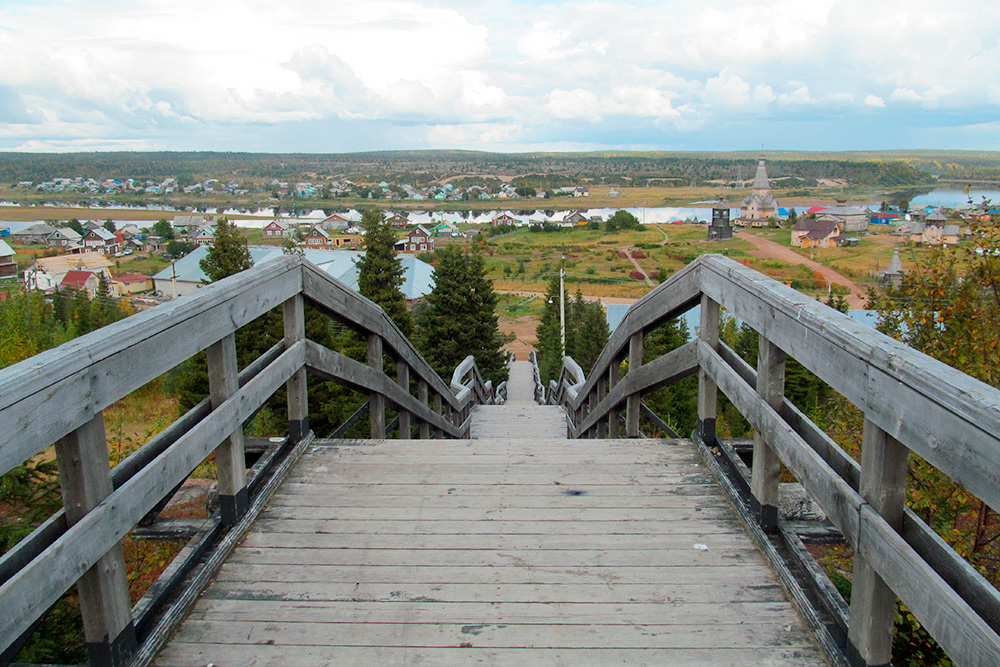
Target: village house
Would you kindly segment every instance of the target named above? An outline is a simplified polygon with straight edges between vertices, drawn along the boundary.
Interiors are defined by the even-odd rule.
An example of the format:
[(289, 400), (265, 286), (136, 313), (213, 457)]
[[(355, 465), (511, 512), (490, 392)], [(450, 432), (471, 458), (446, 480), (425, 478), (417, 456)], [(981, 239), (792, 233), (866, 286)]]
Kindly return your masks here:
[(143, 274), (135, 273), (130, 273), (112, 278), (112, 284), (114, 285), (116, 293), (120, 295), (149, 291), (153, 289), (153, 282), (152, 277)]
[(69, 289), (77, 291), (82, 291), (86, 292), (87, 296), (92, 299), (98, 291), (100, 284), (100, 280), (99, 275), (93, 272), (80, 270), (71, 270), (64, 275), (58, 286), (59, 290)]
[(18, 243), (27, 244), (44, 244), (46, 240), (57, 228), (51, 225), (44, 223), (39, 223), (32, 226), (14, 233), (10, 235), (10, 239)]
[(509, 225), (513, 226), (518, 222), (513, 216), (506, 212), (504, 212), (494, 218), (492, 222), (493, 226)]
[(404, 229), (409, 225), (408, 217), (404, 215), (396, 213), (386, 219), (387, 221), (392, 228), (399, 229)]
[(61, 227), (56, 229), (46, 238), (45, 242), (48, 247), (68, 248), (80, 244), (83, 237), (73, 229), (68, 227)]
[(207, 226), (199, 229), (190, 236), (191, 240), (199, 246), (203, 245), (210, 246), (215, 242), (216, 237), (215, 228), (211, 226)]
[(861, 206), (847, 206), (846, 201), (838, 200), (836, 206), (830, 207), (823, 211), (823, 215), (835, 215), (843, 221), (843, 232), (846, 233), (867, 231), (870, 222), (871, 212), (867, 207)]
[(314, 248), (329, 248), (332, 244), (332, 240), (330, 236), (321, 225), (317, 225), (304, 235), (304, 243), (307, 247)]
[(85, 252), (94, 251), (104, 255), (113, 255), (119, 252), (120, 246), (118, 241), (113, 233), (102, 227), (97, 227), (86, 232), (82, 240), (82, 246)]
[(571, 226), (586, 225), (588, 222), (588, 218), (580, 211), (576, 211), (571, 213), (564, 218), (562, 222), (567, 226)]
[(434, 242), (430, 232), (421, 225), (419, 225), (408, 232), (407, 238), (396, 243), (396, 249), (406, 253), (412, 253), (434, 251)]
[(324, 219), (319, 225), (323, 230), (345, 229), (351, 225), (350, 220), (343, 216), (335, 213)]
[(173, 218), (172, 224), (173, 228), (182, 234), (186, 234), (194, 230), (207, 225), (215, 226), (220, 216), (216, 215), (178, 215)]
[(823, 218), (801, 218), (793, 228), (791, 242), (792, 247), (813, 248), (832, 248), (837, 246), (843, 231), (843, 222), (834, 216), (828, 216)]
[(290, 238), (294, 236), (295, 230), (289, 223), (276, 219), (263, 227), (262, 231), (264, 239), (277, 239)]
[(747, 195), (742, 202), (740, 216), (735, 222), (740, 226), (749, 227), (764, 227), (770, 225), (772, 219), (778, 219), (778, 202), (771, 193), (765, 163), (765, 158), (761, 154), (758, 161), (758, 166), (751, 190), (751, 194)]
[(433, 232), (435, 237), (461, 237), (462, 234), (456, 224), (448, 221), (442, 221), (434, 227)]
[(17, 266), (14, 259), (15, 253), (13, 249), (4, 241), (0, 239), (0, 279), (14, 277), (17, 275)]

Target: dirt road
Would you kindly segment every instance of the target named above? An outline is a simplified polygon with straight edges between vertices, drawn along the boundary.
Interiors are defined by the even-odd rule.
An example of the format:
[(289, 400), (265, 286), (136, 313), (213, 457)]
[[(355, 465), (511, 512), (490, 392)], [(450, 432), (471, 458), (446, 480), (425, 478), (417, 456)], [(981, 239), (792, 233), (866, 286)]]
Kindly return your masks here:
[(746, 231), (740, 231), (737, 237), (751, 242), (758, 250), (761, 256), (775, 258), (795, 264), (803, 264), (821, 275), (828, 284), (836, 283), (849, 289), (850, 293), (845, 297), (850, 309), (864, 309), (867, 302), (867, 292), (852, 280), (840, 273), (826, 266), (802, 256), (791, 249), (762, 237)]

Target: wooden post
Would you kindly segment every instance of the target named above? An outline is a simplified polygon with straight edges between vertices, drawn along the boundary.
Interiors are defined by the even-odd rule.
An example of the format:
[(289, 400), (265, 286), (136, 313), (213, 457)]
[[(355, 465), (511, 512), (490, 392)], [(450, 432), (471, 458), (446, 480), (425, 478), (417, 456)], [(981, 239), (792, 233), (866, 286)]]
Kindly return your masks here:
[[(635, 392), (628, 395), (626, 403), (626, 437), (634, 438), (639, 436), (639, 424), (642, 393)], [(636, 373), (643, 363), (644, 333), (640, 330), (631, 336), (629, 344), (629, 375)]]
[[(698, 431), (702, 439), (708, 446), (716, 445), (717, 386), (704, 369), (699, 369), (698, 420)], [(714, 349), (718, 350), (719, 334), (720, 306), (706, 295), (702, 295), (701, 302), (699, 334), (699, 339)]]
[[(245, 513), (249, 507), (246, 483), (246, 464), (244, 450), (244, 436), (242, 427), (238, 427), (218, 447), (215, 451), (220, 508), (224, 524), (231, 525), (237, 522)], [(239, 389), (236, 354), (235, 335), (231, 333), (206, 349), (211, 404), (213, 411)]]
[[(597, 421), (596, 432), (596, 437), (600, 439), (608, 438), (608, 424), (606, 419), (602, 419)], [(597, 403), (601, 402), (607, 394), (605, 380), (603, 377), (598, 379), (596, 385), (597, 399)]]
[[(875, 571), (861, 552), (865, 538), (862, 533), (859, 537), (859, 546), (854, 560), (850, 620), (848, 635), (855, 657), (867, 665), (890, 665), (896, 604), (896, 596)], [(904, 512), (908, 452), (905, 447), (866, 418), (864, 424), (861, 473), (859, 492), (871, 507), (877, 512), (897, 531), (901, 530)]]
[[(425, 407), (428, 403), (429, 398), (427, 381), (419, 378), (417, 386), (418, 399)], [(419, 425), (419, 438), (424, 439), (428, 439), (430, 436), (430, 425), (428, 421), (421, 419)]]
[[(288, 415), (289, 447), (293, 446), (309, 432), (308, 411), (307, 376), (306, 370), (302, 367), (291, 377), (286, 384)], [(303, 295), (299, 294), (284, 302), (283, 307), (284, 337), (284, 343), (286, 350), (299, 341), (305, 339), (304, 304)]]
[[(587, 409), (583, 416), (586, 417), (593, 411), (597, 403), (598, 392), (596, 388), (590, 392), (587, 403)], [(587, 430), (587, 437), (592, 439), (597, 437), (597, 430), (596, 425)]]
[[(620, 411), (618, 405), (609, 410), (608, 427), (609, 430), (608, 437), (612, 439), (616, 439), (620, 438), (620, 418), (619, 420)], [(609, 385), (609, 392), (618, 384), (620, 373), (622, 360), (615, 357), (609, 365), (609, 375), (608, 379)]]
[[(781, 465), (780, 458), (758, 432), (754, 432), (754, 439), (751, 490), (752, 494), (752, 510), (762, 530), (773, 535), (777, 530), (779, 480)], [(782, 405), (785, 369), (785, 356), (783, 351), (760, 334), (758, 338), (759, 346), (756, 386), (757, 394), (775, 410), (779, 410)]]
[[(397, 369), (397, 384), (401, 387), (408, 393), (410, 392), (409, 373), (409, 365), (401, 358), (396, 359)], [(398, 413), (400, 438), (409, 440), (411, 431), (411, 416), (409, 411), (405, 410), (401, 407), (397, 407)]]
[[(116, 544), (82, 576), (77, 584), (86, 639), (91, 665), (116, 666), (128, 663), (137, 649), (123, 553), (120, 543)], [(73, 527), (113, 491), (103, 415), (99, 412), (91, 421), (56, 442), (56, 453), (67, 524)]]
[[(374, 439), (385, 439), (385, 400), (383, 395), (375, 391), (371, 391), (369, 401), (370, 437)], [(368, 337), (367, 356), (368, 365), (379, 373), (383, 372), (382, 338), (376, 333), (370, 333)]]
[[(435, 393), (434, 400), (434, 410), (438, 415), (443, 415), (444, 413), (442, 406), (442, 397), (440, 393)], [(438, 438), (440, 438), (444, 435), (440, 428), (436, 428), (435, 431)]]

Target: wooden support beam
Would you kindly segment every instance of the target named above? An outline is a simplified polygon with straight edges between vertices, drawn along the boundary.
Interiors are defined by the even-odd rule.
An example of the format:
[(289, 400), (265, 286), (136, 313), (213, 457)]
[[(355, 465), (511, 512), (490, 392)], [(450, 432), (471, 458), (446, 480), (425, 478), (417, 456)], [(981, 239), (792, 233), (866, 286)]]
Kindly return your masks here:
[[(370, 436), (374, 439), (385, 439), (385, 403), (384, 396), (376, 391), (371, 391), (369, 400)], [(370, 333), (368, 337), (367, 352), (367, 358), (368, 366), (380, 373), (383, 372), (383, 362), (382, 339), (378, 333)]]
[[(619, 409), (615, 407), (608, 411), (608, 436), (611, 440), (620, 438), (620, 428)], [(620, 369), (621, 359), (616, 358), (609, 364), (608, 371), (608, 376), (609, 394), (618, 383), (620, 375)]]
[[(876, 572), (872, 564), (862, 553), (866, 536), (863, 532), (859, 535), (859, 549), (855, 556), (853, 572), (850, 622), (848, 633), (853, 651), (864, 665), (889, 665), (891, 660), (896, 604), (896, 595)], [(903, 528), (908, 450), (874, 423), (866, 418), (864, 424), (861, 476), (859, 492), (870, 507), (882, 517), (891, 528), (898, 532)]]
[[(434, 411), (440, 415), (443, 415), (442, 402), (442, 395), (439, 393), (435, 393), (434, 397), (433, 406)], [(436, 429), (436, 437), (442, 437), (443, 433), (440, 429)]]
[[(760, 432), (755, 431), (754, 436), (752, 476), (751, 485), (753, 512), (758, 524), (765, 533), (773, 534), (777, 531), (779, 479), (781, 468), (781, 461), (774, 449), (769, 446)], [(785, 354), (763, 335), (759, 335), (758, 368), (756, 380), (756, 391), (768, 405), (776, 411), (780, 411), (783, 403), (783, 394), (785, 370)]]
[[(220, 507), (224, 524), (233, 525), (244, 515), (249, 505), (246, 483), (246, 465), (244, 449), (244, 438), (242, 426), (238, 426), (215, 450)], [(235, 335), (229, 334), (206, 349), (209, 380), (211, 406), (214, 411), (239, 389), (238, 369), (236, 356)]]
[[(716, 445), (716, 424), (718, 389), (716, 384), (703, 366), (699, 372), (698, 415), (697, 428), (702, 439), (709, 447)], [(713, 350), (718, 351), (720, 314), (720, 304), (703, 294), (701, 300), (699, 338)]]
[[(309, 432), (308, 412), (307, 373), (304, 368), (296, 372), (286, 384), (289, 437), (289, 446), (291, 447)], [(304, 300), (302, 294), (298, 294), (283, 303), (284, 343), (286, 350), (297, 342), (305, 339)]]
[[(637, 391), (628, 396), (626, 403), (626, 437), (633, 438), (639, 437), (639, 423), (641, 412), (640, 408), (642, 393)], [(632, 375), (638, 372), (643, 363), (644, 336), (643, 331), (639, 330), (630, 337), (629, 346), (629, 367), (628, 374)]]
[[(120, 543), (116, 543), (109, 551), (84, 573), (77, 583), (87, 645), (91, 664), (103, 666), (125, 665), (137, 649), (123, 553)], [(56, 453), (67, 523), (71, 527), (78, 522), (113, 491), (104, 423), (103, 413), (98, 413), (93, 419), (56, 443)]]
[[(418, 399), (422, 405), (428, 405), (429, 397), (427, 382), (422, 379), (419, 380), (417, 385)], [(424, 419), (419, 419), (419, 439), (430, 439), (430, 423)]]
[[(599, 378), (597, 383), (596, 396), (596, 401), (595, 405), (600, 403), (607, 394), (607, 382), (605, 378)], [(600, 439), (608, 438), (608, 426), (606, 418), (598, 421), (596, 429), (596, 437)]]
[[(409, 439), (411, 430), (411, 414), (401, 406), (397, 406), (399, 427), (399, 437), (402, 439)], [(403, 359), (397, 358), (396, 362), (397, 366), (397, 383), (406, 393), (410, 393), (409, 367)]]

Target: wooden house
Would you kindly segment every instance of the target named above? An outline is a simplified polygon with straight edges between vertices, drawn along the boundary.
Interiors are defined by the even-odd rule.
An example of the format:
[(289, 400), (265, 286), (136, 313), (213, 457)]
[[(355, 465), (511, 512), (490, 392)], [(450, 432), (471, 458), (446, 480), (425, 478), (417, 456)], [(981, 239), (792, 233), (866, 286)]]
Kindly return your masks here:
[(0, 239), (0, 278), (8, 278), (17, 276), (17, 266), (14, 259), (15, 253), (13, 249), (4, 241)]
[(834, 216), (827, 216), (820, 218), (801, 218), (792, 229), (791, 245), (795, 247), (810, 248), (831, 248), (836, 247), (843, 232), (843, 221)]
[(346, 217), (335, 213), (322, 221), (319, 225), (323, 230), (344, 229), (349, 227), (351, 223)]
[(54, 230), (46, 239), (46, 245), (50, 247), (67, 248), (81, 243), (83, 237), (73, 229), (68, 227), (61, 227)]
[(81, 245), (85, 251), (95, 251), (103, 255), (116, 255), (120, 250), (120, 244), (114, 233), (107, 230), (102, 227), (97, 227), (88, 231), (83, 237)]
[(331, 237), (321, 225), (317, 225), (305, 234), (304, 242), (307, 247), (314, 248), (326, 248), (331, 247), (332, 243)]
[(511, 225), (516, 225), (517, 221), (513, 216), (506, 212), (505, 211), (492, 220), (492, 226)]
[(386, 219), (390, 226), (396, 229), (404, 229), (408, 226), (409, 222), (408, 217), (404, 215), (397, 213)]
[(434, 242), (430, 231), (421, 225), (419, 225), (408, 232), (406, 239), (396, 244), (398, 248), (402, 244), (401, 252), (411, 253), (434, 251)]
[(69, 289), (80, 291), (85, 291), (89, 298), (93, 298), (97, 293), (100, 283), (100, 279), (97, 273), (81, 270), (71, 270), (64, 275), (62, 280), (58, 286), (58, 290)]
[(290, 224), (280, 220), (276, 219), (263, 227), (262, 231), (264, 239), (278, 239), (291, 238), (294, 234), (294, 230)]
[(113, 278), (112, 283), (116, 285), (116, 291), (120, 294), (130, 294), (152, 290), (153, 288), (153, 281), (151, 277), (147, 275), (135, 273), (130, 273)]

